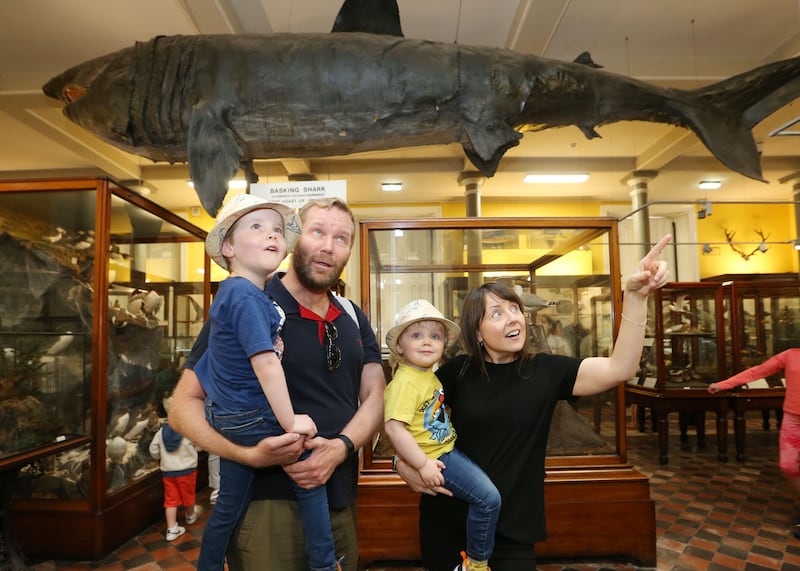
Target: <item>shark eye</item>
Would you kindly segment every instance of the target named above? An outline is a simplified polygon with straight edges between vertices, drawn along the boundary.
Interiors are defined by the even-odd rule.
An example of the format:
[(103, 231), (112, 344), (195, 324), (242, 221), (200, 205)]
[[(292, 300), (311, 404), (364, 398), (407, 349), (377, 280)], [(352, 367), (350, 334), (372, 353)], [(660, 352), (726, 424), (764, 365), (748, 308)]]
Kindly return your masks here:
[(63, 88), (62, 92), (62, 96), (65, 101), (69, 103), (72, 103), (86, 94), (86, 89), (80, 86), (73, 84), (68, 84)]

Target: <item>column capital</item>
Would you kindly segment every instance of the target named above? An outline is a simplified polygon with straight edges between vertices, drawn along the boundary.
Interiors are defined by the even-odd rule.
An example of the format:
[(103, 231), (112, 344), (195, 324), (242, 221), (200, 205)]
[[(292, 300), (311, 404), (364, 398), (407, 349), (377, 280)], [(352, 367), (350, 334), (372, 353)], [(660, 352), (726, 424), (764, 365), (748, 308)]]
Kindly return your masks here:
[(623, 183), (633, 187), (642, 183), (646, 184), (650, 181), (658, 176), (659, 172), (656, 170), (635, 170), (625, 176), (622, 180)]
[(457, 180), (458, 184), (462, 186), (467, 186), (473, 184), (479, 186), (484, 182), (486, 178), (483, 174), (478, 171), (463, 171), (459, 173)]

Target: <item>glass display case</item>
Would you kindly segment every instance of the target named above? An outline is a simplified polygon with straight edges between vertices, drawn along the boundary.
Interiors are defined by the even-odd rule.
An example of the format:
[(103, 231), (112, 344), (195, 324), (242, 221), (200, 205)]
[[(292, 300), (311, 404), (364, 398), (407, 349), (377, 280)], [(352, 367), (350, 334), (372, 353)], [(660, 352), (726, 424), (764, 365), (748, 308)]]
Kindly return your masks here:
[(706, 390), (709, 384), (725, 378), (727, 370), (726, 354), (730, 354), (731, 338), (729, 333), (730, 300), (720, 284), (674, 282), (655, 292), (649, 301), (648, 324), (645, 346), (639, 374), (636, 380), (629, 383), (652, 389), (660, 393), (677, 390), (696, 389)]
[(0, 280), (0, 341), (3, 350), (0, 360), (0, 470), (15, 473), (13, 513), (15, 539), (30, 556), (95, 559), (107, 553), (162, 514), (161, 482), (157, 463), (149, 456), (149, 442), (166, 418), (163, 401), (176, 385), (182, 361), (204, 316), (209, 294), (203, 230), (131, 191), (104, 179), (0, 182), (0, 256), (4, 262)]
[[(462, 218), (458, 219), (362, 220), (360, 226), (361, 303), (387, 356), (385, 336), (400, 308), (417, 297), (429, 300), (449, 318), (458, 321), (467, 291), (488, 281), (501, 281), (518, 290), (527, 319), (528, 337), (534, 351), (561, 352), (578, 356), (607, 355), (611, 352), (621, 298), (616, 220), (605, 218), (535, 219)], [(549, 540), (537, 546), (537, 554), (576, 556), (626, 553), (643, 561), (655, 561), (654, 521), (647, 479), (627, 464), (622, 388), (618, 388), (594, 397), (559, 403), (552, 421), (547, 453), (545, 487)], [(363, 451), (359, 487), (359, 540), (362, 559), (418, 559), (417, 520), (417, 498), (391, 470), (392, 447), (382, 433)], [(603, 533), (584, 532), (578, 548), (571, 537), (590, 505)], [(618, 514), (623, 508), (632, 519), (630, 524), (617, 527)]]
[(670, 412), (680, 412), (681, 439), (686, 440), (687, 419), (692, 414), (698, 433), (698, 444), (703, 445), (705, 412), (715, 412), (719, 460), (727, 460), (727, 414), (733, 411), (737, 458), (744, 459), (745, 437), (745, 412), (752, 409), (775, 410), (779, 416), (786, 383), (782, 374), (756, 380), (735, 390), (712, 394), (707, 392), (708, 385), (755, 365), (788, 348), (800, 346), (800, 330), (794, 323), (800, 316), (800, 283), (794, 278), (773, 279), (768, 276), (722, 276), (701, 282), (668, 284), (651, 297), (648, 329), (639, 374), (626, 387), (627, 403), (638, 405), (637, 411), (639, 430), (645, 430), (645, 410), (654, 412), (660, 443), (660, 459), (667, 462), (667, 419)]
[[(793, 276), (760, 275), (721, 280), (732, 299), (731, 314), (732, 342), (728, 359), (729, 364), (728, 376), (765, 361), (771, 357), (790, 348), (800, 347), (800, 282)], [(731, 409), (733, 413), (737, 459), (742, 462), (745, 458), (746, 442), (746, 413), (751, 410), (760, 411), (763, 425), (769, 427), (770, 415), (774, 412), (778, 424), (782, 421), (786, 381), (783, 371), (777, 374), (754, 380), (729, 392)]]
[[(389, 221), (383, 229), (376, 223), (362, 223), (368, 229), (365, 243), (374, 247), (367, 253), (369, 273), (361, 290), (369, 296), (369, 316), (386, 356), (385, 336), (398, 310), (414, 298), (428, 299), (449, 318), (458, 321), (463, 300), (469, 289), (487, 281), (501, 281), (515, 288), (521, 296), (528, 321), (529, 340), (535, 350), (581, 356), (610, 353), (612, 345), (611, 326), (613, 315), (610, 305), (592, 305), (592, 299), (601, 296), (610, 297), (613, 288), (619, 288), (611, 281), (613, 257), (609, 247), (611, 228), (607, 220), (590, 227), (574, 226), (580, 222), (527, 220), (523, 222), (505, 219), (488, 228), (455, 227), (450, 219), (444, 227), (416, 221), (413, 227), (399, 227), (403, 222)], [(615, 420), (617, 413), (615, 406), (607, 406), (605, 429), (595, 419), (596, 403), (617, 403), (614, 395), (605, 394), (559, 410), (557, 417), (566, 416), (559, 425), (569, 430), (551, 430), (549, 454), (553, 456), (576, 456), (619, 453), (622, 443), (618, 437)], [(380, 434), (374, 448), (374, 459), (389, 460), (393, 451)], [(592, 315), (598, 308), (609, 312), (604, 315)]]

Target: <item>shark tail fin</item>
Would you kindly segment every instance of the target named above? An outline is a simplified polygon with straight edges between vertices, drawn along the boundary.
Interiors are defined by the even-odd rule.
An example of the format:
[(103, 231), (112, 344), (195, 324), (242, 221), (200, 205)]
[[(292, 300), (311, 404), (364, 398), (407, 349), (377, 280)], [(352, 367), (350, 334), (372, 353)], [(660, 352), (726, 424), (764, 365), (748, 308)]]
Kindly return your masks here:
[(777, 110), (800, 97), (800, 57), (768, 64), (719, 82), (688, 92), (696, 102), (684, 109), (688, 120), (688, 125), (716, 157), (729, 168), (751, 178), (763, 181), (758, 150), (751, 131), (752, 127)]

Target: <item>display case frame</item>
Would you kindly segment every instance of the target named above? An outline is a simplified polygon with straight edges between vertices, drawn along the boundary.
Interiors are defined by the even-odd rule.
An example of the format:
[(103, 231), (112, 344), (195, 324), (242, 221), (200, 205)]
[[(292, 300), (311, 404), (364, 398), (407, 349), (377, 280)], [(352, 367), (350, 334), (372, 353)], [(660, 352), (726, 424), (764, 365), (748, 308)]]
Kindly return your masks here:
[[(508, 280), (509, 285), (527, 285), (523, 292), (539, 294), (540, 288), (569, 301), (569, 318), (592, 322), (591, 310), (609, 309), (612, 331), (617, 331), (622, 292), (619, 276), (617, 221), (609, 218), (458, 218), (407, 220), (360, 220), (361, 307), (370, 319), (381, 344), (398, 307), (417, 297), (427, 298), (451, 319), (458, 319), (458, 304), (467, 290), (488, 278)], [(536, 546), (538, 555), (575, 557), (605, 555), (628, 556), (647, 564), (655, 564), (655, 516), (647, 477), (637, 472), (627, 461), (622, 387), (607, 393), (614, 412), (607, 422), (612, 425), (613, 444), (602, 452), (547, 455), (545, 490), (549, 540)], [(377, 454), (368, 445), (361, 452), (358, 504), (359, 540), (362, 561), (418, 559), (418, 497), (391, 469), (391, 456), (384, 450)], [(605, 276), (606, 292), (599, 288), (583, 295), (581, 279), (566, 278), (575, 272), (550, 270), (577, 253), (589, 259), (593, 273)], [(581, 535), (581, 542), (574, 541), (574, 530), (580, 527), (588, 515), (601, 524)], [(593, 434), (592, 422), (597, 416), (593, 410), (582, 420)], [(624, 509), (630, 520), (619, 526), (619, 511)], [(387, 285), (396, 280), (403, 282), (391, 294)], [(556, 305), (538, 309), (558, 316)], [(592, 297), (604, 297), (605, 303), (592, 303)], [(590, 276), (585, 292), (596, 285)], [(575, 301), (582, 297), (586, 299), (581, 309)], [(390, 303), (380, 296), (393, 296)]]
[[(727, 374), (732, 375), (758, 364), (787, 349), (800, 346), (800, 282), (795, 275), (765, 275), (719, 276), (708, 280), (722, 283), (729, 292), (731, 300), (731, 349), (728, 359), (730, 366)], [(760, 410), (767, 418), (772, 409), (780, 419), (786, 390), (785, 379), (781, 373), (746, 384), (726, 393), (729, 397), (730, 409), (733, 413), (736, 456), (738, 461), (746, 460), (746, 413), (751, 410)]]
[[(3, 225), (3, 231), (42, 259), (56, 259), (59, 277), (73, 285), (68, 294), (50, 298), (31, 322), (61, 333), (67, 328), (82, 331), (86, 339), (86, 372), (77, 375), (83, 399), (86, 433), (73, 442), (51, 444), (0, 460), (0, 470), (7, 467), (21, 468), (11, 512), (15, 540), (28, 555), (39, 558), (93, 560), (101, 558), (162, 516), (163, 493), (158, 465), (145, 451), (151, 437), (164, 420), (161, 394), (177, 381), (176, 359), (179, 342), (174, 324), (177, 298), (185, 289), (201, 293), (204, 318), (210, 297), (209, 262), (204, 250), (205, 231), (131, 190), (104, 178), (55, 179), (0, 182), (0, 207), (12, 206), (20, 219)], [(79, 480), (77, 486), (70, 483), (63, 469), (69, 460)], [(187, 278), (187, 255), (204, 271)], [(119, 429), (124, 448), (120, 452), (111, 432)], [(158, 379), (167, 366), (170, 378), (165, 385)], [(54, 231), (41, 232), (46, 225)], [(48, 479), (40, 481), (39, 472)]]
[(661, 463), (668, 463), (669, 416), (673, 411), (680, 414), (681, 438), (685, 439), (690, 417), (696, 420), (698, 445), (705, 445), (705, 414), (712, 411), (716, 416), (716, 442), (719, 460), (727, 460), (727, 415), (729, 408), (728, 399), (722, 395), (713, 395), (707, 392), (707, 385), (724, 377), (727, 371), (726, 356), (730, 353), (731, 335), (729, 325), (725, 316), (730, 314), (731, 301), (729, 292), (722, 283), (672, 282), (655, 291), (648, 301), (648, 324), (639, 375), (625, 386), (626, 402), (636, 406), (636, 418), (639, 430), (644, 432), (646, 411), (653, 413), (659, 441), (659, 459)]

